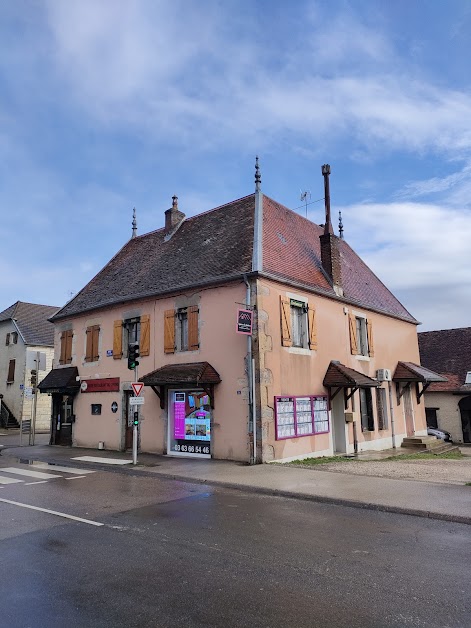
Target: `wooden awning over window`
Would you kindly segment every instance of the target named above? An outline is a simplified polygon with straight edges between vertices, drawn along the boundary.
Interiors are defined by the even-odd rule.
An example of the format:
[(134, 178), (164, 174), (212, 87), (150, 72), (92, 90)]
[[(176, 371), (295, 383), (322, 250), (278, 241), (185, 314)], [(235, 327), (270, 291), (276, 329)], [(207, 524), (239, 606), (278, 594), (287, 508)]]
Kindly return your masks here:
[[(406, 389), (410, 387), (412, 383), (415, 383), (416, 391), (417, 403), (420, 403), (420, 399), (430, 384), (436, 382), (444, 382), (448, 381), (446, 378), (420, 365), (413, 363), (399, 361), (396, 368), (392, 379), (396, 384), (397, 400), (398, 404)], [(419, 384), (423, 384), (421, 390), (419, 390)]]
[(43, 380), (39, 383), (38, 388), (41, 393), (51, 393), (74, 394), (79, 390), (81, 382), (77, 381), (78, 371), (77, 367), (66, 367), (64, 368), (60, 368), (52, 369)]
[(161, 409), (165, 407), (165, 393), (167, 388), (172, 387), (185, 387), (192, 386), (199, 387), (206, 391), (210, 397), (211, 401), (211, 407), (214, 407), (214, 386), (222, 381), (215, 368), (207, 362), (190, 363), (166, 365), (140, 378), (139, 381), (144, 383), (145, 386), (150, 386), (159, 397)]
[[(345, 389), (345, 397), (346, 401), (351, 397), (358, 388), (372, 388), (378, 386), (378, 381), (371, 378), (360, 372), (346, 366), (337, 361), (331, 361), (324, 377), (323, 384), (330, 392), (331, 401), (338, 393), (341, 389)], [(331, 389), (336, 389), (332, 394)], [(347, 389), (351, 389), (349, 395)]]

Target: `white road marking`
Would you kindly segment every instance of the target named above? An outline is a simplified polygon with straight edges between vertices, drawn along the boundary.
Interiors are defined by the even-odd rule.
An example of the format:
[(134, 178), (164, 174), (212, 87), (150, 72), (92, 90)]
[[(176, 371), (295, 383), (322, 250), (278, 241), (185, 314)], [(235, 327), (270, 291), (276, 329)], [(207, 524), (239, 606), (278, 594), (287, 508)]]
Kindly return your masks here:
[(85, 477), (86, 476), (75, 476), (77, 477), (73, 477), (65, 478), (65, 480), (70, 480), (81, 479)]
[(4, 477), (0, 476), (0, 484), (4, 484), (23, 483), (24, 481), (25, 480), (15, 479), (17, 478)]
[(42, 472), (38, 472), (27, 469), (16, 468), (14, 467), (9, 467), (5, 468), (0, 469), (2, 473), (5, 472), (14, 474), (18, 475), (22, 475), (40, 479), (59, 478), (63, 476), (50, 474)]
[(96, 473), (96, 470), (89, 470), (62, 466), (44, 463), (37, 464), (35, 463), (33, 468), (46, 469), (53, 471), (57, 471), (74, 474), (78, 474), (83, 475)]
[(75, 460), (79, 460), (89, 462), (94, 462), (104, 464), (118, 465), (131, 464), (133, 460), (128, 460), (109, 458), (104, 458), (89, 456), (82, 456), (80, 457), (75, 457), (70, 459)]
[(46, 483), (49, 481), (47, 480), (41, 480), (39, 481), (32, 482), (26, 483), (25, 482), (25, 486), (40, 484)]
[(8, 503), (14, 505), (25, 508), (35, 510), (46, 513), (80, 522), (86, 523), (92, 525), (99, 527), (103, 526), (105, 524), (85, 519), (64, 513), (59, 512), (26, 504), (6, 499), (0, 498), (0, 502)]

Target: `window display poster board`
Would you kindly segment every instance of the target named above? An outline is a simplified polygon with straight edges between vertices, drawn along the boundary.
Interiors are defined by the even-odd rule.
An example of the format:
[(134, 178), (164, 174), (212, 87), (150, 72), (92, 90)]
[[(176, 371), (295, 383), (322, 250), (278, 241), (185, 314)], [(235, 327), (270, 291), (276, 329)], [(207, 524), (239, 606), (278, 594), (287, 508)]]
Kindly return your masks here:
[(192, 392), (182, 392), (174, 392), (173, 407), (173, 442), (170, 447), (174, 452), (206, 455), (210, 455), (211, 427), (211, 409), (209, 396), (204, 391)]

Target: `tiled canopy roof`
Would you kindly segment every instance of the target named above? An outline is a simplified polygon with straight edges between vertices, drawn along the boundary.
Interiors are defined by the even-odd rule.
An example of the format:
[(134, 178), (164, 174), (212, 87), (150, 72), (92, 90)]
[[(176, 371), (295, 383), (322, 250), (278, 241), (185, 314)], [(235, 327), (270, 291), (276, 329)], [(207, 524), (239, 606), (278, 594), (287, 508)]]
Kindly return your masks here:
[(177, 384), (202, 385), (211, 384), (216, 384), (221, 381), (220, 377), (216, 370), (207, 362), (200, 362), (196, 363), (191, 363), (167, 365), (160, 368), (140, 378), (140, 381), (146, 385), (155, 386)]
[(465, 385), (466, 375), (471, 369), (471, 327), (435, 331), (421, 332), (418, 335), (420, 356), (422, 364), (447, 378), (447, 382), (433, 384), (428, 388), (428, 392), (454, 392), (471, 393), (471, 385)]
[(80, 383), (75, 380), (78, 375), (78, 371), (77, 367), (65, 367), (51, 370), (39, 384), (38, 387), (41, 392), (48, 392), (53, 390), (66, 391), (77, 391), (80, 387)]
[[(52, 318), (56, 320), (113, 304), (178, 292), (201, 285), (233, 279), (242, 280), (243, 274), (251, 272), (254, 232), (255, 195), (251, 195), (205, 213), (186, 219), (171, 237), (166, 240), (164, 228), (133, 238), (124, 246), (96, 277)], [(263, 272), (266, 276), (336, 298), (335, 291), (321, 264), (320, 239), (322, 228), (263, 194)], [(346, 302), (372, 309), (415, 323), (417, 322), (349, 246), (345, 241), (337, 239), (340, 250), (344, 296)]]
[(424, 383), (437, 382), (444, 382), (447, 380), (440, 375), (422, 366), (409, 362), (405, 362), (399, 361), (393, 376), (393, 381), (412, 382), (420, 382)]
[(0, 322), (14, 319), (17, 326), (27, 345), (50, 346), (54, 346), (54, 326), (48, 319), (58, 310), (57, 306), (40, 305), (18, 301), (0, 313)]
[(347, 367), (339, 362), (332, 361), (329, 366), (324, 377), (323, 385), (328, 388), (374, 387), (378, 387), (378, 382), (362, 373), (351, 368)]

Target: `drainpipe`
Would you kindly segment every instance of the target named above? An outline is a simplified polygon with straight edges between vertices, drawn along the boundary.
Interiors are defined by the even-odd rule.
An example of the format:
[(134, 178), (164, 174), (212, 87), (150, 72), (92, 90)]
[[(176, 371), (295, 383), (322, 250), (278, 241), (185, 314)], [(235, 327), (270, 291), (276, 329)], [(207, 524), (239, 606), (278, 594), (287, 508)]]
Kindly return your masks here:
[[(251, 417), (252, 421), (253, 450), (250, 454), (249, 459), (249, 464), (256, 464), (256, 446), (256, 416), (255, 393), (255, 360), (253, 359), (252, 344), (252, 335), (247, 335), (247, 376), (249, 391), (248, 407), (249, 411), (249, 426)], [(251, 297), (250, 284), (245, 273), (243, 277), (246, 285), (246, 306), (250, 308), (251, 302)]]
[(392, 447), (396, 448), (395, 436), (394, 415), (393, 401), (392, 394), (392, 386), (391, 382), (388, 381), (388, 387), (389, 401), (390, 407), (391, 425)]

